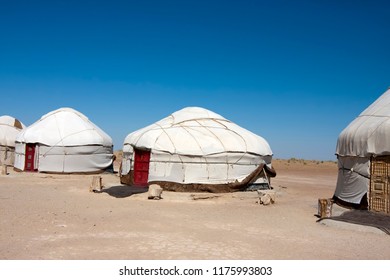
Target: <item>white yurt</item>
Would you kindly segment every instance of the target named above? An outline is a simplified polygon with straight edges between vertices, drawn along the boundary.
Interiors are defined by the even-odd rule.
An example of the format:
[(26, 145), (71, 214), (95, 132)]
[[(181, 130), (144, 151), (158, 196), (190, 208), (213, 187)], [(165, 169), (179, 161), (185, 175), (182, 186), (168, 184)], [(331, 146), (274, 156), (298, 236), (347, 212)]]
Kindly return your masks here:
[(164, 190), (179, 191), (192, 191), (225, 192), (245, 189), (249, 184), (264, 183), (269, 183), (269, 178), (276, 175), (271, 165), (272, 153), (270, 146), (265, 139), (245, 129), (217, 114), (203, 108), (195, 107), (187, 107), (153, 124), (129, 134), (125, 139), (123, 149), (123, 156), (121, 168), (121, 182), (127, 184), (145, 186), (155, 183), (160, 185)]
[(0, 116), (0, 165), (14, 166), (15, 150), (15, 140), (20, 131), (25, 128), (24, 124), (17, 119), (13, 117), (5, 115), (6, 116)]
[(101, 172), (112, 166), (113, 160), (113, 143), (111, 137), (109, 136), (80, 112), (70, 108), (61, 108), (45, 115), (39, 120), (21, 132), (16, 139), (15, 162), (15, 167), (17, 170), (59, 173), (96, 173)]
[(390, 165), (390, 90), (389, 89), (366, 109), (341, 132), (338, 139), (336, 151), (339, 170), (337, 184), (334, 196), (334, 199), (342, 205), (388, 213), (390, 212), (389, 185)]

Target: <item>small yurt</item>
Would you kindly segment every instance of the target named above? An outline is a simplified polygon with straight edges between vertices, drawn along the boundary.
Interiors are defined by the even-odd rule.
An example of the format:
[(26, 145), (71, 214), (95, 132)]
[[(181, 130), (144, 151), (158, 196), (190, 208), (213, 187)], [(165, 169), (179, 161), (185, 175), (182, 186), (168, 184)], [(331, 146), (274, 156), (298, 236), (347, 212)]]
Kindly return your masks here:
[(80, 112), (70, 108), (61, 108), (45, 115), (39, 120), (22, 131), (16, 138), (16, 146), (15, 169), (25, 171), (36, 172), (63, 173), (99, 173), (111, 167), (113, 162), (113, 143), (111, 137), (109, 136)]
[(390, 90), (389, 89), (366, 109), (341, 132), (338, 139), (336, 151), (339, 167), (337, 184), (334, 196), (334, 200), (340, 204), (350, 207), (362, 209), (367, 209), (378, 212), (390, 213), (389, 179), (390, 172)]
[(266, 184), (269, 188), (269, 178), (277, 175), (271, 166), (272, 152), (270, 147), (265, 139), (247, 130), (211, 111), (197, 107), (188, 107), (176, 112), (165, 118), (153, 124), (129, 134), (125, 139), (123, 149), (123, 156), (120, 173), (122, 183), (131, 185), (146, 186), (153, 184), (159, 184), (163, 189), (173, 191), (228, 192), (242, 190), (249, 186)]
[(25, 128), (24, 124), (17, 119), (13, 117), (9, 116), (0, 116), (0, 165), (14, 166), (15, 150), (15, 140), (20, 131)]

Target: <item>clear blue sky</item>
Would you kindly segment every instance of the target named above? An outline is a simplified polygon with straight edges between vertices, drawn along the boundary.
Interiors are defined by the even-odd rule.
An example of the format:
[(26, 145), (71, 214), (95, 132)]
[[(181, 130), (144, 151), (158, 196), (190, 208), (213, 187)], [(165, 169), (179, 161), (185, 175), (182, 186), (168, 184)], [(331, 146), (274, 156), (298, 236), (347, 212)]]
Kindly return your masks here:
[(0, 0), (0, 115), (13, 115), (29, 126), (47, 112), (63, 107), (71, 107), (84, 113), (113, 138), (116, 151), (121, 148), (126, 134), (156, 121), (183, 107), (200, 106), (209, 109), (266, 138), (270, 144), (276, 158), (298, 158), (328, 160), (335, 160), (335, 148), (338, 135), (357, 115), (381, 95), (390, 85), (390, 1), (345, 1), (341, 0), (295, 1), (215, 1), (211, 0), (181, 1), (38, 1)]

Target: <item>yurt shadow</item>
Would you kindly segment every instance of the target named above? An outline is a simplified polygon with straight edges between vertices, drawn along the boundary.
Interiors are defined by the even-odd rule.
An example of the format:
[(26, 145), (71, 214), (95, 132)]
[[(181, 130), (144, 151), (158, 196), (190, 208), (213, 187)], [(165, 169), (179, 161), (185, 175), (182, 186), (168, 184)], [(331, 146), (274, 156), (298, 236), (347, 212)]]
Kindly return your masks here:
[(135, 194), (138, 194), (148, 192), (148, 188), (146, 187), (133, 186), (123, 185), (118, 185), (116, 186), (110, 186), (112, 187), (102, 189), (99, 193), (107, 193), (107, 194), (116, 198), (124, 198), (129, 197)]

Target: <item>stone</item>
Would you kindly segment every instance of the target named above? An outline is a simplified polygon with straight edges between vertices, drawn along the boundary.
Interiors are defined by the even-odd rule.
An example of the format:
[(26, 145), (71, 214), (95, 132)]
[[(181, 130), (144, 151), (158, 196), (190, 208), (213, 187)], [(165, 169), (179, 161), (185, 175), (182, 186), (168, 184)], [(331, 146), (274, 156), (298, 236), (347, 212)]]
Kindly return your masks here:
[(276, 194), (274, 191), (262, 190), (258, 190), (257, 193), (258, 191), (259, 200), (259, 204), (268, 205), (275, 203), (276, 199)]
[(149, 187), (148, 195), (148, 199), (153, 199), (158, 200), (162, 198), (161, 196), (163, 191), (163, 190), (160, 185), (156, 184), (151, 184)]

